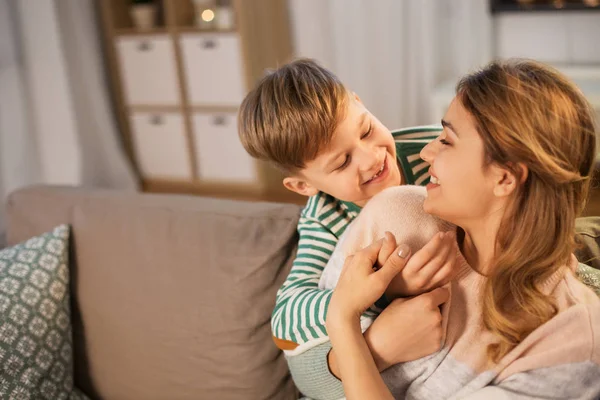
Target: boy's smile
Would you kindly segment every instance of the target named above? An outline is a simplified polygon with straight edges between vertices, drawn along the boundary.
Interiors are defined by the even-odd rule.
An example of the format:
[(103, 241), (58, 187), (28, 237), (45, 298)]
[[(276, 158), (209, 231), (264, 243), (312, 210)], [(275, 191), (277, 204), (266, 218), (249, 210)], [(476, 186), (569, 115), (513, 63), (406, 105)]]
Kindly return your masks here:
[(400, 171), (397, 163), (395, 143), (390, 131), (367, 110), (357, 96), (349, 95), (347, 108), (332, 136), (330, 144), (313, 160), (306, 163), (306, 167), (297, 174), (284, 180), (284, 185), (291, 190), (307, 196), (315, 195), (319, 190), (340, 200), (352, 202), (362, 207), (369, 199), (384, 189), (401, 183)]
[(389, 171), (387, 156), (386, 157), (381, 164), (381, 166), (377, 173), (370, 178), (365, 182), (364, 181), (363, 185), (371, 184), (375, 184), (385, 180), (387, 178)]

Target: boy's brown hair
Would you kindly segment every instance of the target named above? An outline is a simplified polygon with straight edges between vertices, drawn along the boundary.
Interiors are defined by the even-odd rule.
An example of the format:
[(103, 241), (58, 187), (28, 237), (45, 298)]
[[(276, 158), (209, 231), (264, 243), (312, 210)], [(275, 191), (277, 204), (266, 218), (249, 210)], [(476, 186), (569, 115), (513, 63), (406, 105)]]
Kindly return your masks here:
[(251, 156), (269, 162), (289, 175), (305, 168), (307, 162), (312, 161), (330, 142), (338, 123), (344, 116), (348, 99), (348, 91), (338, 78), (330, 71), (310, 59), (298, 59), (277, 69), (260, 80), (257, 86), (248, 93), (241, 105), (238, 116), (238, 133), (243, 146)]

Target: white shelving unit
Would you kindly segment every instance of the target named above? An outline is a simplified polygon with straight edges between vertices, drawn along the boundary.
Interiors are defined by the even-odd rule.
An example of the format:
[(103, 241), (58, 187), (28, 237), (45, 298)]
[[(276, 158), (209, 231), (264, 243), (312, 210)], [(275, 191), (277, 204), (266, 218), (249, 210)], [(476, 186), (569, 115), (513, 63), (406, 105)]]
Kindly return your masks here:
[(154, 0), (159, 10), (157, 27), (141, 30), (134, 28), (129, 11), (130, 2), (121, 0), (99, 0), (109, 69), (120, 126), (130, 156), (139, 173), (145, 190), (150, 191), (195, 193), (209, 195), (266, 200), (297, 201), (296, 197), (285, 194), (279, 173), (250, 157), (241, 146), (237, 132), (237, 110), (245, 94), (267, 70), (290, 60), (292, 55), (286, 0), (231, 0), (230, 6), (234, 16), (234, 28), (222, 30), (197, 26), (193, 0)]

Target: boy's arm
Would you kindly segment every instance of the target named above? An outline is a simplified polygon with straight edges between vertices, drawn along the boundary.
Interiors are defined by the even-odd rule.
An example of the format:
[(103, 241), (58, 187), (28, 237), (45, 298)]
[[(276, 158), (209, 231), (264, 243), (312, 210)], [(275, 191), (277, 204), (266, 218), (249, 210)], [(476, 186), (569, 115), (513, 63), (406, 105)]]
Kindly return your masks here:
[(297, 255), (287, 279), (277, 293), (276, 302), (271, 321), (273, 334), (276, 343), (282, 350), (293, 350), (299, 345), (313, 340), (326, 339), (325, 317), (331, 296), (333, 290), (319, 290), (318, 284), (324, 268), (332, 253), (337, 243), (337, 237), (317, 221), (301, 216), (298, 226), (299, 238)]
[(342, 382), (332, 374), (327, 362), (327, 357), (332, 347), (330, 342), (326, 341), (300, 354), (293, 356), (286, 356), (288, 364), (293, 380), (297, 387), (303, 395), (311, 399), (330, 400), (343, 398), (344, 394)]

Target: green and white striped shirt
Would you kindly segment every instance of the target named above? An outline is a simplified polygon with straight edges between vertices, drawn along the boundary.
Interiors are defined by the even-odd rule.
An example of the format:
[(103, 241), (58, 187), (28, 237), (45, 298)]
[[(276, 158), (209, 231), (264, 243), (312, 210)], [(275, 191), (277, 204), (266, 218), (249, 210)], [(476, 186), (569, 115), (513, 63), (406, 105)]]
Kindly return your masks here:
[[(299, 238), (297, 255), (289, 275), (277, 294), (276, 303), (272, 316), (272, 331), (275, 338), (301, 345), (315, 340), (320, 341), (328, 337), (325, 326), (325, 319), (332, 291), (317, 289), (322, 272), (331, 256), (339, 238), (361, 209), (353, 203), (341, 201), (327, 194), (321, 192), (309, 198), (307, 204), (301, 213), (298, 225)], [(403, 129), (391, 132), (396, 143), (397, 158), (407, 184), (424, 185), (429, 183), (428, 164), (421, 160), (419, 153), (425, 145), (438, 136), (441, 131), (441, 126), (423, 126)], [(364, 314), (373, 318), (381, 310), (374, 306)]]

